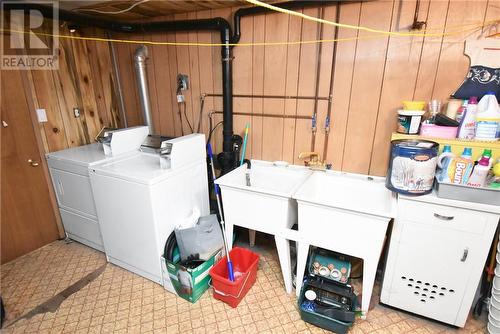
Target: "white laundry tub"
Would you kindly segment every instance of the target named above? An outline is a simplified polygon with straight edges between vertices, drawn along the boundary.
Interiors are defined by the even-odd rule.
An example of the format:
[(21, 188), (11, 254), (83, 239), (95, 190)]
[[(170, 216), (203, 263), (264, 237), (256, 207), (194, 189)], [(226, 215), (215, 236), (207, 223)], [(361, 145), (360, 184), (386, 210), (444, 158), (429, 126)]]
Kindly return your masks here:
[(330, 171), (315, 172), (304, 183), (293, 196), (298, 202), (298, 230), (300, 237), (298, 249), (297, 272), (297, 293), (299, 293), (306, 264), (309, 246), (312, 245), (364, 259), (363, 270), (363, 290), (362, 311), (367, 312), (378, 262), (383, 245), (388, 223), (395, 215), (396, 199), (392, 192), (385, 188), (385, 179), (380, 177), (372, 177), (365, 175), (353, 174)]
[(297, 204), (291, 197), (296, 190), (312, 173), (309, 169), (305, 167), (274, 163), (256, 160), (251, 160), (250, 178), (251, 186), (246, 186), (246, 177), (247, 165), (241, 166), (216, 180), (221, 189), (228, 244), (231, 245), (234, 225), (245, 227), (254, 230), (275, 235), (277, 247), (287, 292), (290, 293), (292, 288), (288, 241), (282, 237), (283, 230), (291, 228), (297, 221)]

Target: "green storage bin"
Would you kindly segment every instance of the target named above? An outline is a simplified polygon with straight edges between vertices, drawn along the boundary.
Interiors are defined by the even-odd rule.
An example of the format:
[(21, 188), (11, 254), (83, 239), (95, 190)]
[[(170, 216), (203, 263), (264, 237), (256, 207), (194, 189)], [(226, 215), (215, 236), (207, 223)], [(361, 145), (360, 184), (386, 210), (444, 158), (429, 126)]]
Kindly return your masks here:
[(204, 262), (195, 268), (186, 268), (179, 264), (180, 257), (176, 258), (175, 262), (167, 261), (162, 257), (162, 267), (164, 285), (167, 290), (170, 283), (178, 296), (192, 303), (195, 303), (209, 287), (209, 284), (211, 279), (209, 272), (215, 263), (219, 261), (223, 254), (223, 250), (219, 250), (208, 260)]

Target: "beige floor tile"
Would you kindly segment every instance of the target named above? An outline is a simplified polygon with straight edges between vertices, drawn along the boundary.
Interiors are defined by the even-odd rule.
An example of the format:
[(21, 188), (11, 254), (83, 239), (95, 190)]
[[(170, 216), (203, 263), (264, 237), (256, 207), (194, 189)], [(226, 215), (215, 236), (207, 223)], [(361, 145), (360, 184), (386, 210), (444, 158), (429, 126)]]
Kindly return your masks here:
[[(28, 320), (23, 320), (10, 327), (3, 329), (1, 333), (176, 333), (325, 333), (324, 330), (301, 320), (295, 296), (285, 293), (276, 252), (270, 245), (256, 247), (261, 255), (257, 281), (236, 309), (213, 298), (211, 290), (204, 294), (197, 303), (192, 304), (167, 292), (161, 286), (111, 264), (107, 265), (104, 273), (88, 285), (66, 299), (54, 313), (45, 313)], [(30, 310), (104, 264), (106, 260), (103, 254), (75, 242), (69, 244), (57, 241), (11, 262), (1, 266), (2, 294), (8, 310), (7, 323)], [(376, 305), (368, 314), (367, 320), (357, 319), (348, 334), (398, 334), (417, 333), (421, 334), (436, 333), (486, 333), (485, 319), (469, 319), (464, 329), (460, 330), (386, 307)], [(376, 285), (374, 291), (379, 294), (380, 286)]]

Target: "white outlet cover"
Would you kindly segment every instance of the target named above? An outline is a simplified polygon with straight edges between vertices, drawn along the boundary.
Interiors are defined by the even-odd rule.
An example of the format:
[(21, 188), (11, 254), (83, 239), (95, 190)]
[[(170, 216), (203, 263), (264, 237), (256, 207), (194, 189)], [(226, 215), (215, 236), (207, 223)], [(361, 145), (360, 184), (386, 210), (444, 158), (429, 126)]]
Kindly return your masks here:
[(39, 123), (48, 122), (46, 111), (45, 109), (36, 109), (37, 116)]

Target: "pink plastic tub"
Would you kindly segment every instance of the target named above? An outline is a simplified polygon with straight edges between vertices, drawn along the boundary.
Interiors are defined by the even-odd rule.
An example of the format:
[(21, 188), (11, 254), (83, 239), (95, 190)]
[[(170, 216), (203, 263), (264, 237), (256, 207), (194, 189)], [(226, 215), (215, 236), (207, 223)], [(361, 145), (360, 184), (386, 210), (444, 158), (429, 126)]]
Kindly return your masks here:
[(438, 138), (456, 138), (458, 130), (458, 127), (439, 126), (437, 125), (431, 124), (427, 124), (423, 123), (421, 126), (420, 130), (420, 134), (421, 136)]

